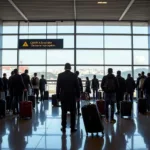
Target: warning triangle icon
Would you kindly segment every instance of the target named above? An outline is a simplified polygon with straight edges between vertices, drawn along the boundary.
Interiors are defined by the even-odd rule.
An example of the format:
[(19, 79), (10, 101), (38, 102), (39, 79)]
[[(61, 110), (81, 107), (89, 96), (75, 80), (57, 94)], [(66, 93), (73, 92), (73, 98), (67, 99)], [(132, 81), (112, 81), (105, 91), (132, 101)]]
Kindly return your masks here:
[(26, 42), (24, 42), (23, 47), (28, 47), (28, 43)]

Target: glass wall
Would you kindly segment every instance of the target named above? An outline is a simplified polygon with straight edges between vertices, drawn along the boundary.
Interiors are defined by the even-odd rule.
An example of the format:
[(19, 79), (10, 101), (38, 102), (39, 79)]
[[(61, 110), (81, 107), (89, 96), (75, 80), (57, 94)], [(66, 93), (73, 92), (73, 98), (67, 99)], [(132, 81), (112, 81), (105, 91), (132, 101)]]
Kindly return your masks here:
[[(84, 81), (87, 76), (91, 79), (93, 78), (93, 74), (96, 74), (98, 79), (101, 80), (104, 75), (107, 74), (107, 69), (110, 67), (114, 69), (114, 73), (115, 75), (117, 70), (121, 70), (123, 77), (127, 78), (126, 77), (129, 72), (136, 79), (138, 73), (142, 71), (149, 72), (149, 63), (148, 26), (148, 22), (112, 22), (108, 21), (104, 22), (100, 21), (95, 22), (93, 21), (77, 21), (74, 27), (75, 22), (67, 21), (60, 21), (56, 22), (33, 22), (29, 23), (23, 22), (3, 22), (3, 32), (1, 33), (2, 37), (2, 49), (1, 63), (0, 65), (1, 69), (1, 73), (6, 72), (9, 76), (12, 69), (18, 67), (20, 73), (24, 72), (25, 69), (28, 69), (31, 77), (35, 71), (36, 73), (37, 71), (39, 78), (43, 73), (49, 82), (55, 82), (59, 73), (64, 70), (64, 65), (67, 61), (72, 64), (72, 71), (79, 70), (81, 77)], [(60, 38), (64, 40), (64, 49), (44, 49), (38, 50), (34, 49), (30, 50), (22, 50), (18, 49), (18, 39), (58, 39)]]

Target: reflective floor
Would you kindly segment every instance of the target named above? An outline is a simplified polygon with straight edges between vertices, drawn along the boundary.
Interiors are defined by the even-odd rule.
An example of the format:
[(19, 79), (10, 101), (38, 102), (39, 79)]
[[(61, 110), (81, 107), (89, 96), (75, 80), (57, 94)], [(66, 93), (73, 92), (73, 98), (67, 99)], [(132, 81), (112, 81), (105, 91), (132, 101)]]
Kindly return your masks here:
[(92, 138), (90, 134), (87, 138), (85, 131), (82, 118), (83, 117), (77, 118), (77, 124), (78, 132), (71, 135), (70, 132), (69, 117), (68, 113), (68, 125), (66, 135), (63, 135), (60, 130), (61, 126), (61, 112), (60, 108), (53, 108), (51, 105), (51, 101), (45, 101), (44, 104), (39, 104), (33, 112), (33, 116), (32, 120), (21, 120), (18, 118), (7, 115), (5, 119), (0, 120), (0, 150), (25, 150), (23, 149), (31, 150), (42, 150), (46, 149), (51, 150), (102, 150), (100, 149), (109, 150), (146, 150), (144, 149), (150, 150), (150, 115), (145, 116), (141, 115), (137, 115), (136, 108), (136, 103), (134, 104), (134, 108), (133, 119), (122, 119), (116, 115), (117, 123), (113, 125), (104, 123), (105, 129), (105, 136), (102, 138), (100, 133), (98, 138), (96, 135)]

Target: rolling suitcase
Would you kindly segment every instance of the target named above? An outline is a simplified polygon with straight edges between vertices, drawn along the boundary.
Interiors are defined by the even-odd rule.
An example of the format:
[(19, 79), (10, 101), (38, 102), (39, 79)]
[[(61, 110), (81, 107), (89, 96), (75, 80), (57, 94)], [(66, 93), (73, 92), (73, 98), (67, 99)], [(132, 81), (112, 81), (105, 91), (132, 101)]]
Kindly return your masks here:
[(49, 100), (49, 91), (45, 91), (44, 94), (44, 100)]
[[(23, 118), (32, 118), (32, 102), (30, 101), (26, 101), (22, 100), (24, 101), (20, 102), (20, 117)], [(23, 94), (23, 99), (24, 97), (24, 92)]]
[(101, 133), (104, 134), (104, 129), (101, 119), (100, 114), (98, 112), (95, 104), (91, 104), (83, 106), (81, 110), (82, 110), (83, 121), (84, 123), (85, 129), (88, 136), (88, 133), (93, 133), (91, 134), (96, 133), (98, 134), (99, 132), (103, 132)]
[(52, 96), (52, 105), (54, 106), (58, 106), (58, 103), (56, 94), (55, 94), (53, 95)]
[(105, 101), (103, 100), (97, 100), (96, 102), (96, 106), (98, 110), (98, 111), (101, 115), (105, 115)]
[(139, 98), (138, 103), (138, 112), (142, 114), (145, 114), (147, 111), (147, 101), (146, 103), (147, 99), (145, 98)]
[(121, 113), (121, 117), (126, 116), (131, 117), (132, 115), (132, 102), (128, 101), (124, 101), (120, 102), (120, 104), (121, 108), (120, 106)]
[(35, 96), (33, 95), (29, 95), (28, 97), (28, 101), (31, 101), (32, 103), (32, 107), (35, 108)]

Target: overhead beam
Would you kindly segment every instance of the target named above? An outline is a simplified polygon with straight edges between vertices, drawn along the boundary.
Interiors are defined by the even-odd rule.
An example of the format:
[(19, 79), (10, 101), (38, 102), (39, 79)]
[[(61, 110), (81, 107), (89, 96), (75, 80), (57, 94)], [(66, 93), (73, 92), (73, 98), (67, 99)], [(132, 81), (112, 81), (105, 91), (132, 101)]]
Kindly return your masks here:
[(28, 21), (28, 19), (24, 14), (17, 6), (12, 0), (8, 0), (9, 2), (16, 10), (24, 19), (26, 21)]
[(77, 18), (77, 14), (76, 5), (76, 0), (74, 0), (74, 20), (78, 19)]
[(120, 22), (124, 17), (133, 4), (135, 1), (136, 0), (131, 0), (130, 2), (124, 11), (119, 19)]

